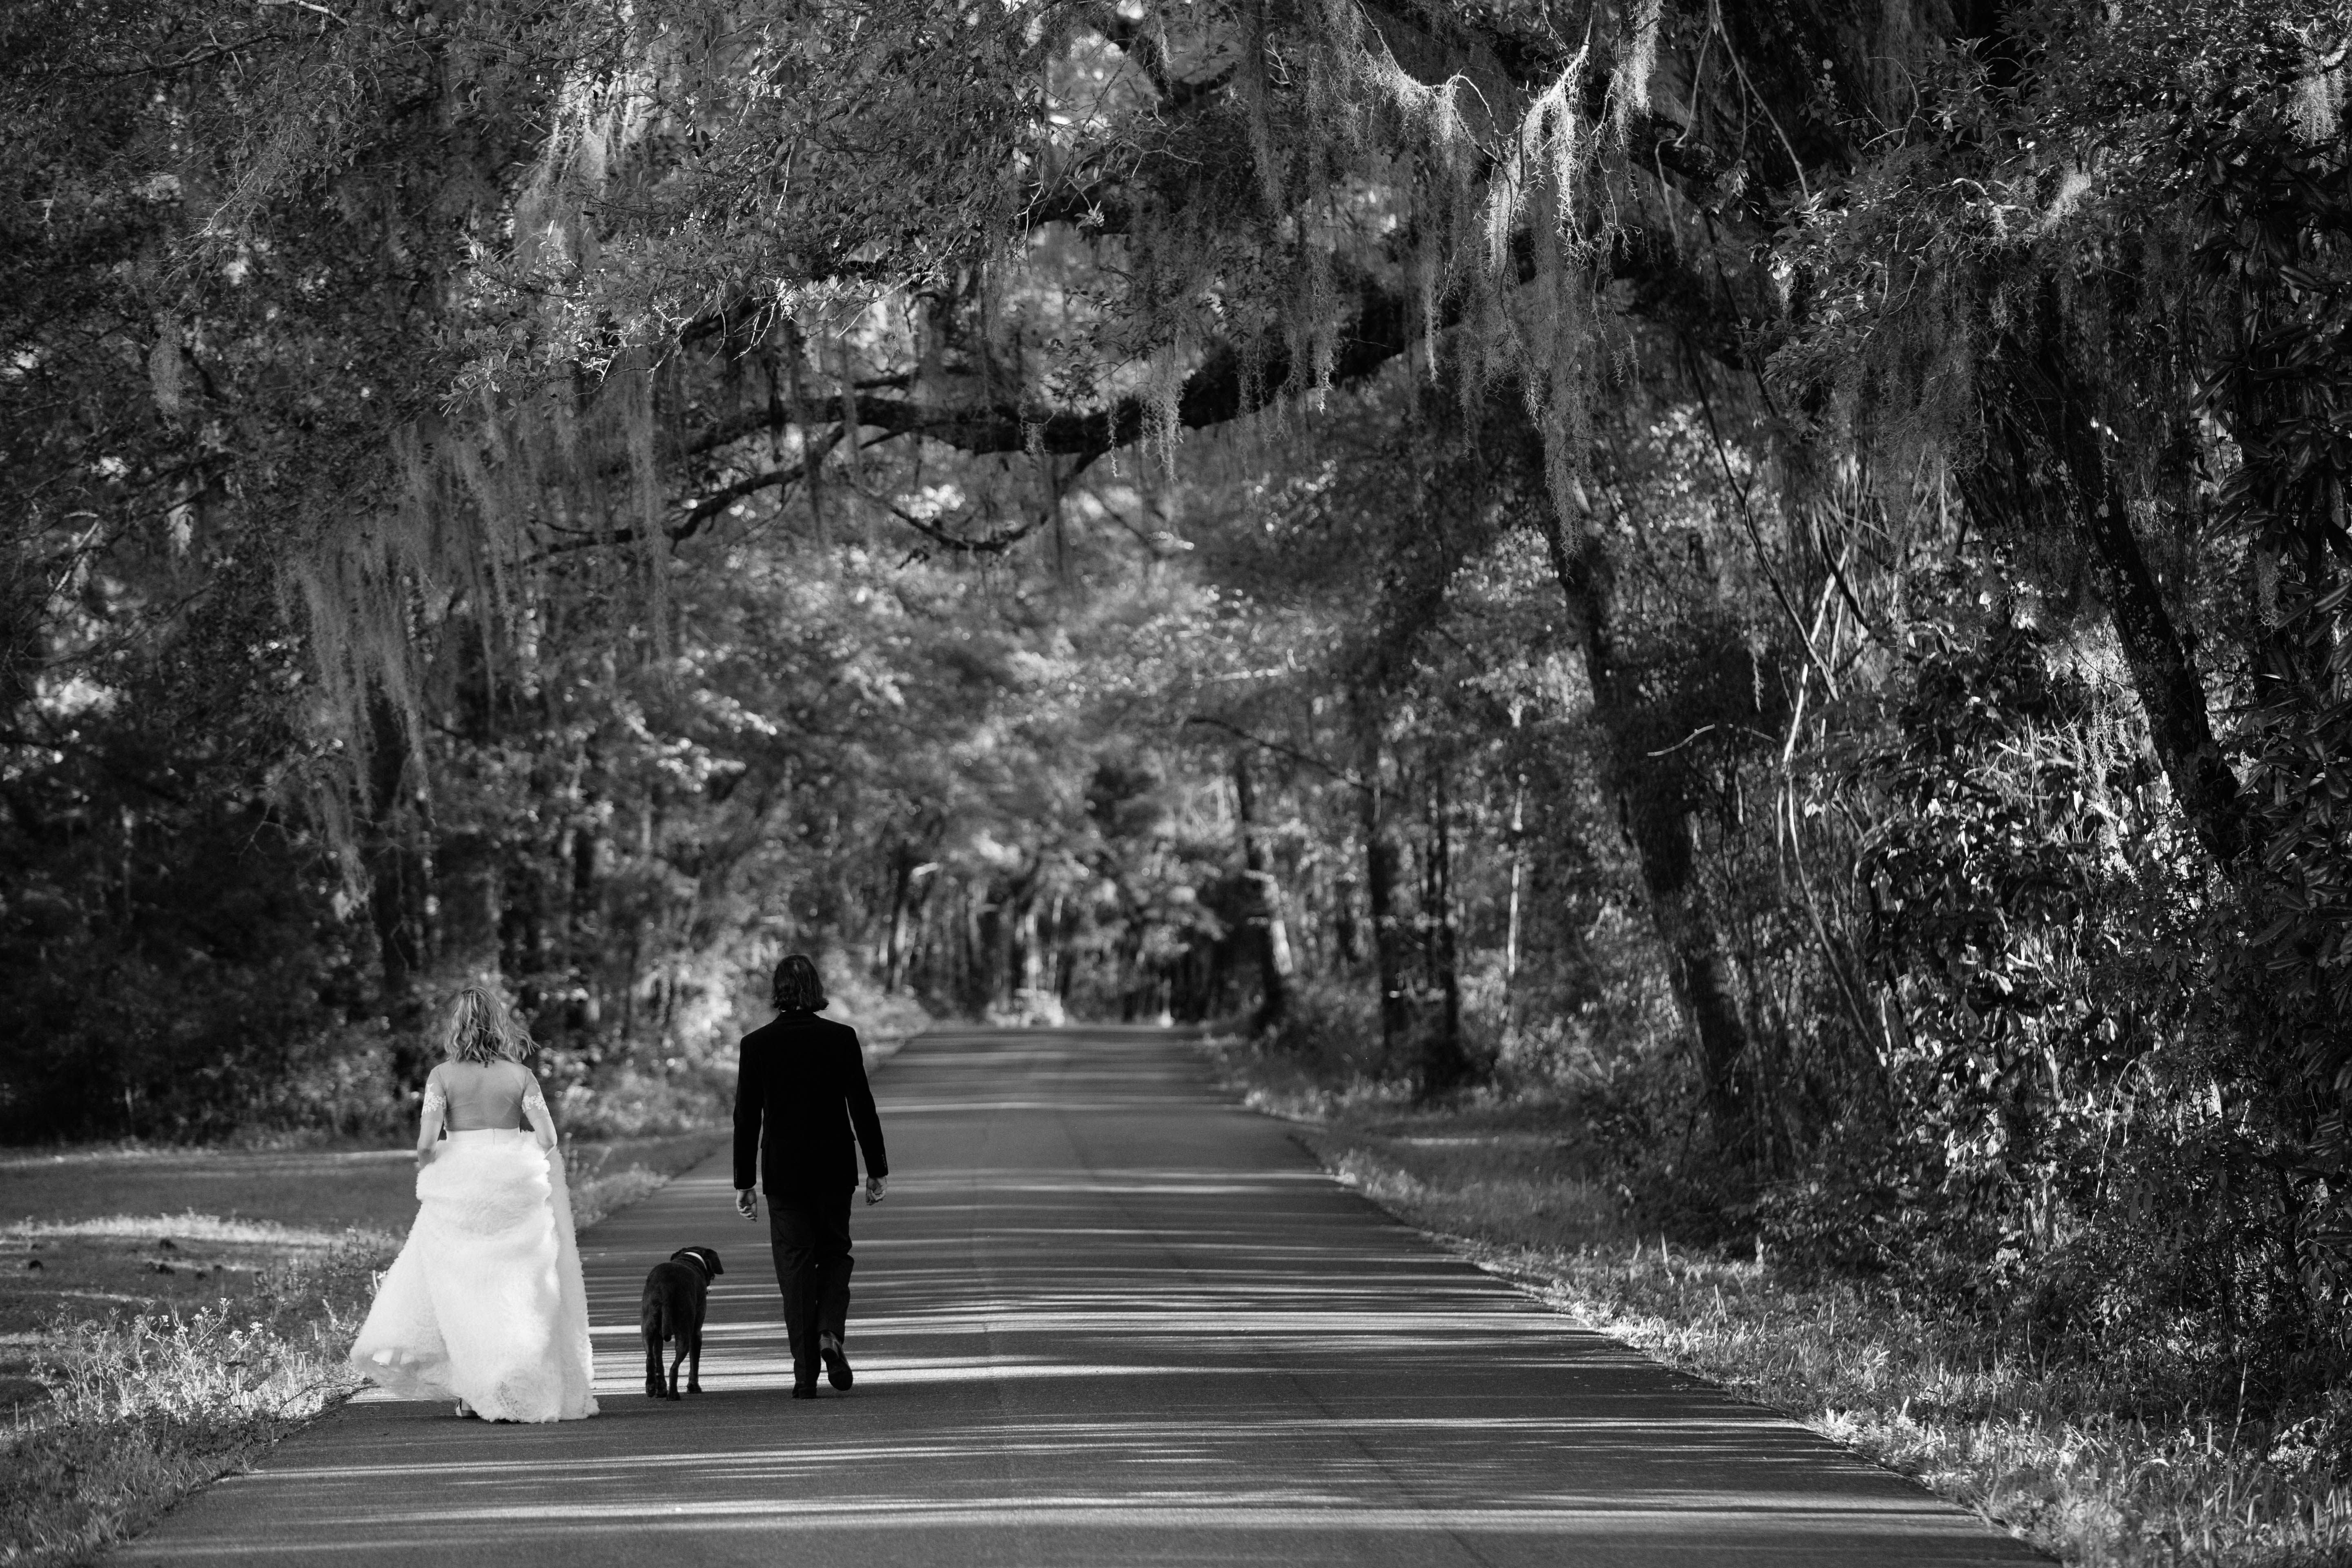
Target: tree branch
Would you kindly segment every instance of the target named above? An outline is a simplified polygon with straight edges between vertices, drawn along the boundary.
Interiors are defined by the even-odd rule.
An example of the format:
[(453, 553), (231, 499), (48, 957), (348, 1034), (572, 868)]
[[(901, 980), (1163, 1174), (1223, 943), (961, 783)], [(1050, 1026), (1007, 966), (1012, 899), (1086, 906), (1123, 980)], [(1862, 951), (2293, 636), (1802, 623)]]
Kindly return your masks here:
[(667, 531), (674, 543), (692, 536), (711, 517), (740, 499), (762, 489), (792, 484), (804, 479), (847, 434), (845, 426), (837, 426), (805, 449), (802, 460), (790, 468), (754, 474), (720, 489), (690, 508), (682, 522)]
[(1130, 59), (1148, 79), (1166, 108), (1181, 111), (1231, 82), (1238, 67), (1231, 65), (1205, 78), (1187, 79), (1171, 74), (1159, 32), (1143, 22), (1127, 17), (1109, 4), (1095, 4), (1086, 8), (1087, 24)]
[(1360, 777), (1336, 767), (1320, 758), (1281, 742), (1270, 741), (1219, 718), (1202, 714), (1188, 716), (1181, 727), (1201, 726), (1217, 729), (1253, 745), (1307, 765), (1356, 790), (1362, 791), (1369, 787)]
[(1042, 184), (1034, 188), (1031, 199), (1023, 210), (1022, 226), (1025, 231), (1055, 223), (1071, 223), (1089, 234), (1123, 235), (1131, 231), (1134, 216), (1133, 200), (1121, 184), (1115, 182), (1084, 185), (1065, 182), (1050, 189)]
[(952, 533), (905, 510), (888, 497), (872, 491), (850, 480), (846, 487), (869, 502), (881, 507), (940, 547), (966, 554), (1002, 554), (1043, 525), (1050, 512), (1015, 526), (978, 537)]
[[(1145, 431), (1150, 414), (1145, 399), (1129, 395), (1101, 413), (1065, 411), (1038, 416), (1008, 402), (946, 409), (910, 398), (861, 399), (860, 426), (931, 439), (975, 455), (1030, 450), (1089, 459), (1136, 441)], [(1191, 430), (1225, 423), (1299, 388), (1306, 379), (1282, 343), (1269, 344), (1254, 377), (1247, 374), (1244, 358), (1232, 345), (1222, 345), (1187, 378), (1176, 407), (1177, 424)], [(1369, 286), (1360, 292), (1358, 314), (1333, 353), (1329, 379), (1335, 386), (1364, 379), (1406, 351), (1410, 343), (1410, 307), (1405, 300)]]
[[(785, 486), (803, 480), (845, 437), (845, 431), (838, 426), (811, 443), (801, 461), (788, 468), (762, 471), (730, 483), (692, 505), (678, 523), (664, 528), (664, 536), (674, 545), (693, 537), (713, 517), (736, 501), (763, 489)], [(582, 534), (547, 546), (536, 559), (542, 559), (573, 551), (635, 542), (643, 536), (636, 529), (618, 529)], [(737, 438), (752, 434), (770, 422), (764, 414), (759, 426), (741, 431)]]

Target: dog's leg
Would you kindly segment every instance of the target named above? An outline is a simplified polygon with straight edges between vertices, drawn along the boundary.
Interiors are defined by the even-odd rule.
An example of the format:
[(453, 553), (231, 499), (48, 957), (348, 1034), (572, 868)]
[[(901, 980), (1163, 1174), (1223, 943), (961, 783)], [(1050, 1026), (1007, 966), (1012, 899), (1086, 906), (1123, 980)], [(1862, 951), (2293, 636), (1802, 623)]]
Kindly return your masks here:
[(670, 1364), (667, 1376), (667, 1399), (677, 1400), (681, 1397), (678, 1388), (678, 1371), (688, 1353), (690, 1337), (690, 1331), (681, 1325), (676, 1340), (677, 1352)]
[(692, 1343), (690, 1352), (688, 1393), (698, 1394), (702, 1392), (699, 1383), (699, 1358), (702, 1346), (702, 1334), (700, 1325), (696, 1325), (691, 1331)]
[(647, 1324), (643, 1331), (646, 1351), (646, 1396), (656, 1398), (665, 1397), (662, 1364), (662, 1342), (658, 1324)]

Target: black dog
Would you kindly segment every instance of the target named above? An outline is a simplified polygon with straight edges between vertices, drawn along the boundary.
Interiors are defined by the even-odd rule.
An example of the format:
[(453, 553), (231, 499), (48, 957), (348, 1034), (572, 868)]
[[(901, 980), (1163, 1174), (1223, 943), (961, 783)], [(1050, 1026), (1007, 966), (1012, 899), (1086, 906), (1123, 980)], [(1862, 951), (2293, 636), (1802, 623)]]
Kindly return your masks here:
[[(706, 1247), (680, 1248), (649, 1272), (641, 1299), (641, 1331), (646, 1348), (646, 1395), (678, 1400), (677, 1373), (680, 1362), (689, 1363), (688, 1392), (699, 1394), (698, 1367), (709, 1280), (724, 1271), (718, 1254)], [(666, 1340), (676, 1340), (677, 1349), (665, 1380), (661, 1350)]]

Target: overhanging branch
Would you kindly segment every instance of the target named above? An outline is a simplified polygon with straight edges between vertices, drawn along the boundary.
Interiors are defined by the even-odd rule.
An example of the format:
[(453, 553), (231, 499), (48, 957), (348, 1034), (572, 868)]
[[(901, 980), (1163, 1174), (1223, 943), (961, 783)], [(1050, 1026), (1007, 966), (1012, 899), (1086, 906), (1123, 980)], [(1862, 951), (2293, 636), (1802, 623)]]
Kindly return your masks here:
[[(747, 496), (803, 480), (846, 434), (838, 426), (808, 444), (802, 460), (789, 467), (761, 471), (731, 482), (691, 505), (678, 521), (661, 530), (671, 544), (681, 543), (697, 534), (712, 518)], [(539, 560), (580, 550), (637, 542), (644, 535), (635, 528), (583, 531), (558, 530), (574, 535), (551, 544), (540, 552)], [(761, 426), (741, 432), (745, 437), (768, 424), (764, 415)]]
[(800, 462), (787, 468), (751, 475), (724, 487), (692, 506), (682, 521), (667, 531), (674, 543), (697, 533), (709, 519), (740, 500), (760, 490), (799, 482), (847, 435), (844, 426), (837, 426), (810, 445)]
[[(863, 398), (858, 403), (859, 426), (894, 435), (914, 435), (978, 455), (1028, 451), (1090, 459), (1138, 440), (1148, 428), (1151, 412), (1145, 399), (1129, 395), (1102, 412), (1034, 412), (1003, 401), (977, 405), (940, 406), (915, 397)], [(1308, 384), (1285, 345), (1272, 344), (1251, 376), (1239, 351), (1223, 345), (1187, 378), (1176, 407), (1176, 424), (1194, 430), (1230, 422)], [(1360, 293), (1359, 311), (1335, 346), (1328, 378), (1334, 386), (1361, 381), (1406, 351), (1411, 342), (1411, 311), (1407, 300), (1369, 287)]]
[[(919, 386), (901, 395), (857, 398), (859, 428), (931, 440), (977, 456), (1027, 451), (1076, 458), (1081, 466), (1142, 437), (1152, 415), (1147, 400), (1131, 395), (1101, 411), (1042, 411), (1008, 400), (949, 405), (926, 400)], [(1631, 286), (1637, 310), (1683, 333), (1696, 347), (1727, 365), (1745, 366), (1748, 353), (1735, 325), (1723, 321), (1707, 289), (1664, 239), (1637, 231), (1621, 235), (1610, 251), (1610, 276)], [(1247, 358), (1232, 344), (1220, 345), (1187, 379), (1176, 405), (1176, 424), (1186, 430), (1224, 424), (1312, 386), (1311, 376), (1293, 360), (1287, 342), (1267, 342), (1252, 374)], [(1327, 384), (1337, 388), (1366, 380), (1409, 349), (1417, 322), (1411, 301), (1368, 282), (1356, 294), (1356, 310), (1334, 344)], [(701, 453), (795, 421), (792, 410), (774, 405), (744, 411), (712, 424), (686, 445), (687, 451)], [(838, 417), (824, 397), (812, 398), (801, 420), (812, 424)], [(1520, 258), (1521, 283), (1534, 279), (1531, 258)]]

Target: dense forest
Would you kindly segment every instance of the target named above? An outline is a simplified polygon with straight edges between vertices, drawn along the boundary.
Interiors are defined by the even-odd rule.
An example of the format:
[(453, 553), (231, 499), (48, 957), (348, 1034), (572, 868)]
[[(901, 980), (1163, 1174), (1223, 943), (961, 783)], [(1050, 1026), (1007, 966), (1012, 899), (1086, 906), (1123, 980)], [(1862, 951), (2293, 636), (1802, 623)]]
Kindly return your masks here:
[(385, 1128), (412, 1102), (436, 996), (491, 975), (523, 1005), (574, 1119), (626, 1128), (697, 1115), (779, 951), (818, 951), (851, 1013), (1213, 1022), (1320, 1072), (1406, 1095), (1550, 1097), (1610, 1140), (1629, 1200), (1694, 1236), (1907, 1278), (2257, 1394), (2325, 1390), (2347, 1350), (2352, 968), (2352, 180), (2345, 109), (2351, 16), (2314, 0), (55, 0), (0, 22), (0, 484), (8, 533), (0, 611), (0, 1136), (25, 1141)]

